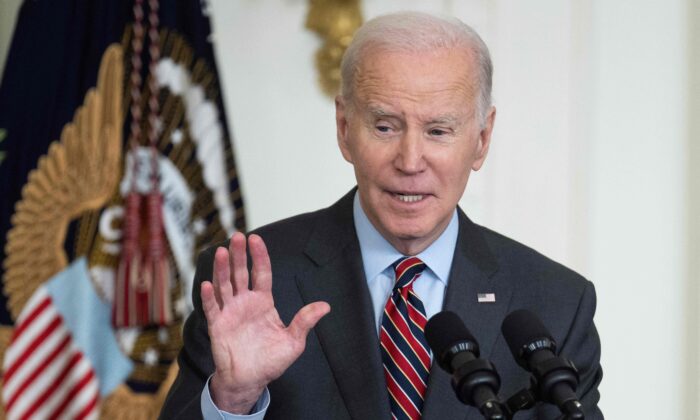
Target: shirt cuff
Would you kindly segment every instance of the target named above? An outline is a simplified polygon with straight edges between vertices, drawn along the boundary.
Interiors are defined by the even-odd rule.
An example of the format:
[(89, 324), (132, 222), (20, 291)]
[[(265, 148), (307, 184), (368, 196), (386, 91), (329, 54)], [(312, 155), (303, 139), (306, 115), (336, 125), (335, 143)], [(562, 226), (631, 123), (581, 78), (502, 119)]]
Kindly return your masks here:
[(200, 402), (202, 414), (205, 420), (236, 420), (240, 419), (261, 420), (263, 419), (270, 402), (270, 395), (267, 387), (251, 410), (250, 414), (246, 415), (238, 415), (229, 413), (218, 409), (211, 398), (209, 387), (210, 375), (201, 394)]

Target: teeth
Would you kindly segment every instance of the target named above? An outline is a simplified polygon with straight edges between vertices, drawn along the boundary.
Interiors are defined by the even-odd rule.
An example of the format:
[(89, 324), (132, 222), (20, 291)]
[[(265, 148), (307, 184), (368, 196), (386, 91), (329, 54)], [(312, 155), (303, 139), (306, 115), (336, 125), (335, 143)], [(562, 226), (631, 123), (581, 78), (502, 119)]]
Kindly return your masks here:
[(397, 196), (401, 201), (406, 202), (415, 202), (419, 201), (423, 199), (423, 195), (409, 195), (397, 194)]

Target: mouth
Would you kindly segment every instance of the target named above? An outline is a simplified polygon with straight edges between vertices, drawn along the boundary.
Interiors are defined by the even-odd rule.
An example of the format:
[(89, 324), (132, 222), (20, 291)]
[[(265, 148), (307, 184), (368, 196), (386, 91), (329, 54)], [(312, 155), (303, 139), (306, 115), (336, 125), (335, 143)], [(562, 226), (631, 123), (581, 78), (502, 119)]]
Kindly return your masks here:
[(429, 196), (426, 194), (420, 194), (412, 193), (410, 194), (406, 193), (402, 193), (392, 192), (392, 196), (402, 202), (407, 203), (414, 203), (422, 201)]

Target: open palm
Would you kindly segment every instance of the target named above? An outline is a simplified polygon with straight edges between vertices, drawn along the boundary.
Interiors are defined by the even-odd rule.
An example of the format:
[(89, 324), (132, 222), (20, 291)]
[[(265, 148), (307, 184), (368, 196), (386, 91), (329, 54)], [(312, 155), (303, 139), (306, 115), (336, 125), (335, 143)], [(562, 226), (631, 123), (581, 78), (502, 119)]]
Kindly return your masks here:
[(324, 315), (330, 311), (330, 306), (324, 302), (315, 302), (301, 308), (288, 327), (282, 322), (274, 305), (271, 289), (272, 279), (270, 260), (263, 239), (256, 235), (250, 235), (248, 242), (253, 264), (249, 286), (245, 235), (236, 232), (231, 239), (229, 249), (218, 248), (214, 258), (213, 283), (204, 282), (201, 289), (202, 303), (207, 320), (212, 352), (216, 370), (210, 384), (210, 391), (217, 407), (231, 413), (242, 414), (249, 412), (269, 382), (279, 377), (303, 352), (308, 333)]

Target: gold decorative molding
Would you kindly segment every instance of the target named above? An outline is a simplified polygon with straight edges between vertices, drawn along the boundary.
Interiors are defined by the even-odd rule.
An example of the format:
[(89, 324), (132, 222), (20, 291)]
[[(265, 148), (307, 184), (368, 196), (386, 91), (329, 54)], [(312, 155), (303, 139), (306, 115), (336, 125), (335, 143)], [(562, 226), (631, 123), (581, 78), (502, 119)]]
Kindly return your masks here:
[(323, 44), (316, 53), (315, 59), (320, 85), (323, 92), (330, 97), (334, 97), (340, 92), (340, 65), (344, 52), (350, 43), (355, 32), (362, 25), (362, 14), (360, 8), (360, 0), (309, 0), (309, 9), (305, 27), (316, 32), (323, 39)]

